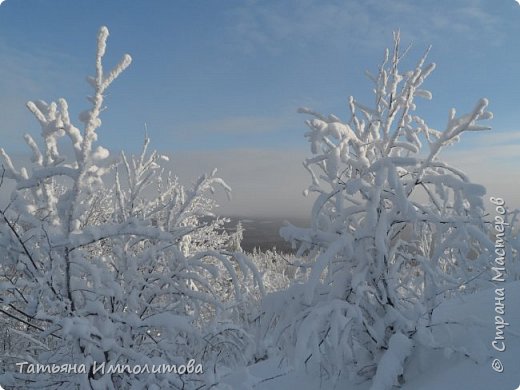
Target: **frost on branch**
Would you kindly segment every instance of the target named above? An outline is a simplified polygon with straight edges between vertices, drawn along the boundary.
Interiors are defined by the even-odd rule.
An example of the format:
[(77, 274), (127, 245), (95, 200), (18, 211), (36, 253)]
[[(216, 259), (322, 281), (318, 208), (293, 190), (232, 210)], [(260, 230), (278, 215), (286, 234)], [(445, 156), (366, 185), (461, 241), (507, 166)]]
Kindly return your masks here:
[[(122, 154), (120, 159), (108, 162), (109, 152), (101, 146), (95, 146), (106, 90), (132, 61), (128, 54), (109, 72), (105, 74), (102, 61), (109, 29), (102, 27), (98, 36), (95, 76), (87, 78), (94, 92), (89, 99), (91, 107), (80, 115), (81, 129), (70, 120), (67, 102), (63, 99), (50, 103), (38, 101), (26, 104), (41, 126), (41, 141), (37, 142), (30, 134), (24, 136), (32, 154), (31, 165), (18, 169), (5, 150), (1, 149), (0, 190), (7, 194), (8, 204), (0, 210), (0, 319), (9, 331), (4, 337), (4, 349), (0, 358), (5, 369), (0, 381), (4, 385), (19, 385), (23, 382), (25, 388), (96, 389), (142, 388), (153, 385), (163, 388), (201, 387), (216, 380), (209, 375), (139, 374), (94, 372), (93, 365), (185, 365), (190, 357), (213, 373), (218, 365), (232, 365), (248, 359), (250, 336), (232, 321), (243, 315), (244, 285), (252, 286), (254, 282), (242, 283), (249, 277), (259, 285), (261, 277), (246, 256), (226, 250), (230, 238), (221, 230), (223, 221), (212, 214), (215, 202), (209, 196), (217, 186), (229, 193), (229, 187), (213, 172), (198, 179), (191, 188), (186, 188), (168, 171), (161, 167), (162, 156), (148, 150), (149, 138), (145, 139), (142, 153), (136, 157)], [(17, 369), (14, 364), (21, 361), (52, 365), (72, 364), (85, 365), (85, 373), (45, 373), (35, 376)], [(62, 150), (68, 139), (70, 149)]]
[[(370, 378), (376, 375), (373, 389), (391, 388), (414, 344), (423, 342), (433, 310), (447, 295), (460, 294), (477, 286), (484, 275), (492, 246), (484, 220), (484, 187), (471, 183), (465, 174), (439, 159), (442, 149), (458, 141), (464, 132), (488, 130), (481, 122), (491, 118), (486, 99), (480, 100), (469, 114), (457, 115), (453, 109), (443, 130), (432, 129), (416, 112), (415, 97), (431, 99), (432, 94), (422, 86), (436, 65), (426, 63), (428, 51), (409, 72), (401, 72), (400, 63), (404, 54), (400, 49), (400, 36), (395, 33), (393, 51), (387, 50), (377, 75), (367, 74), (373, 85), (375, 103), (369, 107), (350, 97), (350, 119), (345, 123), (334, 115), (326, 116), (307, 108), (299, 110), (311, 117), (306, 122), (308, 129), (305, 135), (310, 144), (311, 156), (303, 162), (313, 181), (307, 191), (318, 195), (311, 212), (311, 226), (305, 229), (288, 226), (281, 230), (282, 235), (293, 242), (301, 256), (308, 256), (310, 269), (307, 280), (279, 297), (287, 303), (279, 311), (266, 305), (264, 323), (274, 325), (275, 339), (287, 346), (296, 345), (292, 354), (300, 364), (319, 363), (331, 377), (347, 369), (352, 377)], [(391, 361), (395, 354), (399, 359)]]

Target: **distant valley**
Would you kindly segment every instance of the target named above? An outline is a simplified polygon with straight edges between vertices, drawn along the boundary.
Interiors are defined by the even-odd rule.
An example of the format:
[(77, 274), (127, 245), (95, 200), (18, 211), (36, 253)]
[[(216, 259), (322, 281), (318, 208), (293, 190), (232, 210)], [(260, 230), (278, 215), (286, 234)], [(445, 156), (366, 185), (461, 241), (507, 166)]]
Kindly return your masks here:
[(226, 224), (226, 230), (231, 233), (235, 231), (238, 222), (241, 221), (244, 231), (244, 235), (241, 247), (247, 252), (252, 252), (254, 248), (260, 249), (262, 251), (275, 249), (279, 252), (289, 253), (294, 251), (290, 244), (280, 237), (279, 232), (280, 228), (289, 222), (297, 226), (303, 227), (308, 226), (308, 220), (304, 218), (267, 218), (237, 217), (228, 217), (231, 221)]

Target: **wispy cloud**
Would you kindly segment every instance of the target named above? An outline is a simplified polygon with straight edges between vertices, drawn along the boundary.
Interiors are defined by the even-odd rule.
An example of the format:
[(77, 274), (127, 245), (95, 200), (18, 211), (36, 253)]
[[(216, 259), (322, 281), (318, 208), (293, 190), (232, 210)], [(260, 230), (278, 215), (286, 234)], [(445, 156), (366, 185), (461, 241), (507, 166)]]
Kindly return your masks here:
[[(520, 130), (514, 130), (498, 132), (495, 130), (491, 130), (480, 134), (476, 139), (472, 139), (468, 137), (465, 141), (468, 145), (472, 146), (472, 150), (488, 149), (490, 148), (496, 152), (510, 147), (514, 148), (518, 148), (520, 154)], [(495, 146), (497, 148), (495, 151)]]
[(27, 125), (29, 116), (25, 107), (25, 102), (31, 97), (35, 97), (40, 90), (38, 83), (31, 77), (29, 69), (34, 68), (35, 64), (35, 59), (30, 55), (11, 48), (1, 41), (0, 42), (0, 127), (0, 135), (12, 134), (14, 128)]
[(4, 37), (0, 37), (0, 135), (11, 137), (15, 134), (20, 134), (20, 138), (27, 128), (35, 123), (25, 107), (26, 101), (43, 98), (57, 92), (56, 88), (71, 84), (70, 80), (74, 80), (71, 72), (67, 71), (68, 67), (73, 67), (77, 65), (77, 61), (62, 53), (42, 49), (36, 52), (28, 52), (11, 46)]
[(370, 20), (370, 16), (363, 4), (355, 2), (340, 4), (336, 2), (307, 0), (292, 0), (284, 2), (269, 2), (251, 1), (242, 7), (236, 9), (233, 13), (233, 28), (236, 32), (236, 36), (247, 52), (261, 48), (276, 51), (282, 50), (287, 43), (304, 47), (320, 44), (324, 36), (336, 37), (345, 33), (345, 39), (350, 39), (354, 36), (361, 36), (367, 33), (355, 27), (359, 24), (366, 26)]
[(447, 34), (456, 34), (457, 38), (477, 43), (482, 34), (492, 34), (496, 42), (504, 35), (500, 33), (502, 20), (484, 10), (484, 3), (480, 0), (464, 0), (455, 2), (429, 3), (406, 0), (383, 1), (379, 0), (348, 1), (332, 0), (290, 0), (282, 2), (260, 1), (250, 1), (245, 5), (233, 11), (232, 27), (246, 52), (261, 48), (273, 51), (282, 51), (287, 44), (305, 47), (325, 44), (339, 46), (343, 49), (348, 45), (364, 47), (379, 47), (382, 40), (386, 42), (387, 36), (390, 31), (400, 28), (409, 39), (435, 43), (445, 41)]

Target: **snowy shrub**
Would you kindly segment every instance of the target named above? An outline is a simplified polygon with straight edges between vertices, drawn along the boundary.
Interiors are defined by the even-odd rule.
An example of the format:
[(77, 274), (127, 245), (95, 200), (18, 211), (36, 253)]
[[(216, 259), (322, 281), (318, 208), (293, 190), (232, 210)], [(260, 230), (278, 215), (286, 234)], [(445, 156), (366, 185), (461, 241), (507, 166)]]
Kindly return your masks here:
[[(242, 282), (247, 276), (259, 282), (258, 272), (245, 255), (226, 250), (229, 239), (220, 229), (222, 222), (210, 213), (216, 204), (209, 196), (217, 186), (229, 191), (227, 185), (213, 173), (203, 176), (191, 188), (185, 189), (171, 173), (161, 168), (162, 155), (147, 152), (147, 137), (141, 155), (128, 157), (123, 153), (120, 160), (110, 163), (108, 150), (95, 145), (106, 90), (132, 61), (128, 54), (109, 73), (104, 73), (102, 61), (109, 31), (104, 27), (99, 31), (96, 61), (96, 75), (87, 79), (94, 90), (90, 109), (81, 114), (82, 131), (71, 123), (66, 100), (60, 99), (57, 103), (29, 102), (27, 106), (42, 126), (41, 144), (27, 134), (24, 139), (32, 151), (32, 165), (17, 169), (8, 154), (2, 148), (1, 190), (8, 194), (9, 204), (0, 211), (0, 294), (3, 347), (1, 384), (27, 388), (80, 389), (202, 388), (214, 384), (216, 366), (243, 364), (249, 350), (250, 336), (232, 320), (244, 314), (240, 312), (243, 293)], [(45, 372), (37, 375), (14, 365), (20, 362), (38, 363), (51, 367), (76, 366), (75, 371)], [(148, 365), (149, 370), (162, 364), (177, 365), (176, 372), (140, 373), (135, 371)], [(123, 368), (124, 372), (94, 371), (102, 365)], [(125, 365), (135, 370), (131, 374), (124, 370)]]
[(428, 51), (411, 71), (402, 73), (398, 67), (405, 53), (400, 51), (400, 36), (395, 33), (393, 51), (387, 50), (377, 75), (366, 74), (374, 85), (375, 103), (371, 108), (350, 97), (351, 118), (345, 123), (334, 115), (324, 116), (306, 107), (299, 111), (312, 116), (306, 123), (309, 129), (305, 136), (309, 141), (312, 155), (303, 163), (313, 179), (307, 192), (317, 194), (309, 228), (283, 227), (280, 233), (298, 247), (298, 256), (309, 256), (311, 269), (305, 282), (267, 297), (264, 302), (263, 326), (272, 343), (286, 349), (300, 364), (320, 364), (323, 372), (332, 377), (347, 372), (353, 379), (364, 380), (373, 378), (373, 389), (388, 389), (397, 382), (405, 361), (416, 344), (435, 345), (429, 324), (433, 311), (448, 295), (461, 294), (478, 286), (487, 270), (493, 245), (483, 206), (484, 187), (471, 183), (465, 174), (439, 159), (442, 149), (458, 141), (464, 132), (486, 130), (479, 122), (491, 118), (487, 100), (481, 99), (469, 114), (459, 115), (452, 108), (444, 131), (433, 129), (416, 113), (415, 97), (431, 99), (431, 93), (421, 87), (436, 65), (425, 63)]
[(271, 250), (260, 251), (255, 248), (249, 255), (250, 259), (262, 274), (266, 292), (272, 292), (286, 289), (292, 283), (297, 280), (303, 279), (307, 270), (307, 264), (300, 264), (298, 258), (292, 254), (278, 252), (275, 247)]

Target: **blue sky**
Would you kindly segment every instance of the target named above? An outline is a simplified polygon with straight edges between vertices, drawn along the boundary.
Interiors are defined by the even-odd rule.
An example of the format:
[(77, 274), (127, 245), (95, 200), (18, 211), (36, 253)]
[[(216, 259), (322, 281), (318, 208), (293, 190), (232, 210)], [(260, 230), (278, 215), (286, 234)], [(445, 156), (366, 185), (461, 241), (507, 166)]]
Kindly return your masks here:
[(305, 214), (308, 203), (301, 199), (301, 192), (309, 182), (300, 165), (308, 150), (303, 134), (305, 117), (296, 113), (298, 106), (309, 106), (319, 111), (348, 119), (347, 99), (350, 94), (370, 104), (370, 85), (363, 75), (364, 69), (375, 70), (382, 58), (384, 48), (391, 45), (391, 31), (400, 28), (404, 44), (413, 42), (408, 63), (412, 65), (430, 43), (430, 60), (437, 63), (437, 69), (425, 85), (433, 94), (433, 101), (419, 104), (418, 111), (432, 127), (443, 128), (451, 106), (462, 112), (470, 111), (480, 97), (487, 97), (495, 117), (492, 122), (493, 133), (471, 134), (446, 157), (466, 169), (474, 181), (484, 183), (490, 192), (503, 194), (516, 206), (520, 206), (520, 191), (510, 184), (520, 181), (517, 167), (520, 156), (520, 131), (517, 96), (520, 85), (520, 6), (513, 0), (394, 1), (359, 0), (213, 1), (7, 0), (0, 7), (0, 145), (10, 151), (23, 151), (23, 132), (38, 133), (38, 127), (23, 104), (30, 99), (54, 100), (64, 96), (75, 114), (86, 108), (85, 96), (90, 92), (84, 77), (93, 72), (96, 34), (101, 24), (110, 27), (107, 64), (113, 66), (125, 52), (133, 56), (133, 64), (110, 89), (99, 140), (111, 150), (139, 150), (146, 122), (154, 146), (162, 152), (173, 153), (175, 166), (181, 176), (192, 177), (216, 165), (235, 191), (234, 200), (223, 207), (224, 212), (248, 214)]

